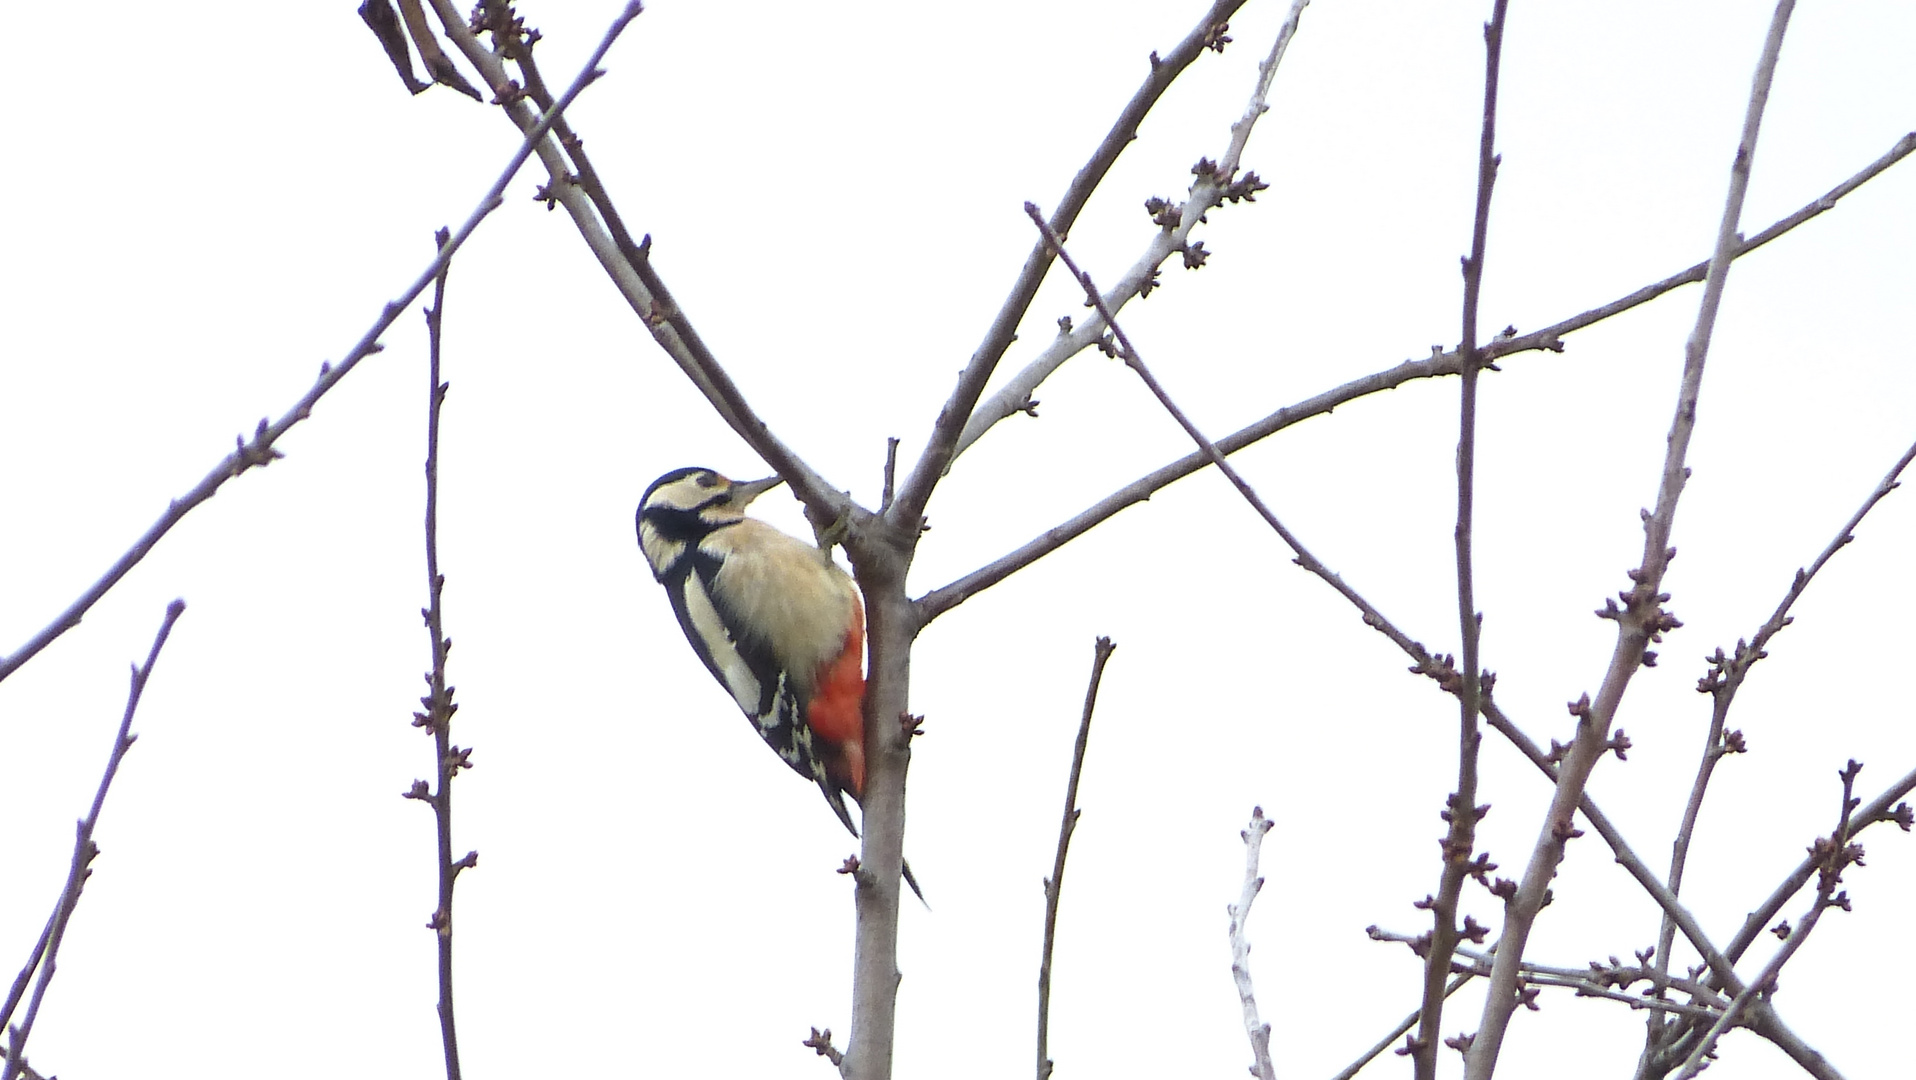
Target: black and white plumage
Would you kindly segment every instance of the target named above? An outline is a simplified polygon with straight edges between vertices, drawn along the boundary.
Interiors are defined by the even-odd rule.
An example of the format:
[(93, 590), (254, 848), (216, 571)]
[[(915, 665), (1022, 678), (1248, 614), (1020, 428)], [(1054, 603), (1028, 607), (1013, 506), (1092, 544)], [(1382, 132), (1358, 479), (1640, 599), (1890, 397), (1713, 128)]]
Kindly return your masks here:
[(751, 501), (780, 482), (777, 477), (737, 483), (710, 469), (694, 467), (667, 472), (647, 489), (637, 513), (638, 540), (690, 643), (706, 667), (729, 692), (765, 741), (796, 772), (817, 784), (841, 821), (857, 836), (843, 796), (859, 797), (863, 788), (863, 608), (855, 583), (824, 551), (743, 513)]

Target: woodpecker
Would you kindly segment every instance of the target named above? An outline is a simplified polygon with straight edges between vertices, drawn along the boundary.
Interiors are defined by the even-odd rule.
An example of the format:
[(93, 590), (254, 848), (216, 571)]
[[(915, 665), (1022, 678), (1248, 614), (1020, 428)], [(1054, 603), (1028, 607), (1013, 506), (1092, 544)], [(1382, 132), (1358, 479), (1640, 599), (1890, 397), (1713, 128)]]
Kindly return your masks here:
[[(843, 797), (859, 800), (864, 790), (863, 703), (864, 612), (860, 592), (825, 551), (744, 514), (752, 500), (782, 482), (778, 476), (738, 483), (710, 469), (690, 466), (666, 473), (645, 490), (636, 517), (639, 546), (668, 596), (686, 637), (709, 671), (731, 695), (765, 741), (796, 773), (817, 784), (831, 808), (854, 837), (859, 836)], [(923, 896), (907, 865), (902, 876), (922, 901)]]

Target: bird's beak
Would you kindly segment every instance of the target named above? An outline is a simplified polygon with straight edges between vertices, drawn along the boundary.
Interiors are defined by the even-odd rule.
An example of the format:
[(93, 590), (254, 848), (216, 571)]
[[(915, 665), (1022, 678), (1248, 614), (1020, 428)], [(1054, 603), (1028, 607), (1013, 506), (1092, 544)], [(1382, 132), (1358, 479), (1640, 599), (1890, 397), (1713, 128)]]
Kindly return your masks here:
[(749, 504), (761, 494), (783, 483), (782, 477), (775, 475), (763, 479), (747, 482), (738, 482), (733, 484), (732, 504), (741, 508)]

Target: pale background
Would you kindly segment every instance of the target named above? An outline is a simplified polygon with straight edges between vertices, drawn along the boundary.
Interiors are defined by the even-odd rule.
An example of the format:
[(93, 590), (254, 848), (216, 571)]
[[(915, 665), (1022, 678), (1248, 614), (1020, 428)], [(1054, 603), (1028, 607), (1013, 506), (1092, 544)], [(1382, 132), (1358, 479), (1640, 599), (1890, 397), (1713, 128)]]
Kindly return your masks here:
[[(1093, 637), (1118, 641), (1091, 744), (1058, 944), (1051, 1050), (1061, 1076), (1237, 1076), (1248, 1061), (1224, 936), (1252, 805), (1273, 815), (1252, 963), (1283, 1076), (1331, 1075), (1413, 1007), (1420, 969), (1404, 947), (1369, 943), (1362, 928), (1426, 929), (1458, 712), (1207, 473), (1181, 483), (937, 622), (915, 652), (912, 708), (929, 716), (912, 765), (908, 851), (936, 910), (904, 916), (899, 1076), (1019, 1075), (1029, 1069), (1042, 894)], [(849, 841), (810, 789), (767, 752), (692, 655), (633, 544), (632, 507), (651, 478), (680, 464), (765, 473), (644, 334), (563, 218), (533, 203), (534, 165), (454, 264), (448, 304), (441, 541), (460, 744), (477, 748), (457, 791), (457, 848), (481, 853), (457, 892), (459, 1008), (466, 1075), (829, 1075), (798, 1043), (813, 1024), (846, 1033), (850, 966)], [(124, 700), (125, 676), (175, 595), (189, 602), (151, 684), (30, 1056), (61, 1076), (434, 1076), (432, 814), (397, 795), (431, 768), (430, 740), (407, 724), (428, 665), (421, 532), (425, 332), (416, 310), (282, 445), (287, 459), (238, 480), (189, 518), (85, 622), (0, 687), (0, 972), (9, 977), (45, 921)], [(503, 116), (441, 88), (409, 99), (350, 4), (36, 5), (12, 54), (0, 380), (0, 649), (27, 640), (264, 415), (278, 415), (431, 257), (433, 228), (461, 220), (519, 140)], [(886, 435), (910, 458), (1033, 241), (1022, 200), (1050, 208), (1147, 68), (1203, 10), (1180, 3), (697, 4), (661, 0), (632, 26), (571, 118), (686, 311), (774, 429), (834, 483), (875, 504)], [(1199, 230), (1214, 258), (1122, 315), (1128, 331), (1184, 406), (1213, 434), (1457, 338), (1489, 5), (1321, 1), (1309, 8), (1244, 161), (1273, 186)], [(1904, 162), (1823, 217), (1735, 265), (1717, 330), (1668, 587), (1684, 625), (1636, 680), (1619, 720), (1638, 748), (1598, 769), (1592, 791), (1652, 865), (1662, 865), (1708, 716), (1700, 657), (1751, 633), (1916, 433), (1916, 373), (1906, 325), (1916, 287), (1916, 166)], [(1769, 3), (1515, 3), (1510, 12), (1482, 330), (1531, 329), (1608, 300), (1708, 255)], [(1570, 731), (1564, 704), (1598, 683), (1614, 630), (1591, 615), (1636, 562), (1697, 290), (1691, 287), (1484, 378), (1477, 590), (1500, 701), (1540, 742)], [(1811, 589), (1731, 714), (1753, 751), (1721, 766), (1684, 893), (1720, 942), (1835, 820), (1838, 767), (1858, 757), (1866, 799), (1916, 762), (1908, 672), (1916, 498), (1896, 493)], [(1433, 650), (1456, 650), (1450, 543), (1457, 383), (1443, 379), (1361, 401), (1239, 455), (1240, 468), (1321, 557)], [(936, 496), (912, 587), (921, 594), (1002, 553), (1190, 447), (1125, 368), (1090, 353), (1041, 389), (1041, 419), (1013, 418), (961, 459)], [(1743, 223), (1752, 233), (1836, 185), (1916, 125), (1916, 8), (1880, 3), (1802, 3), (1786, 41)], [(1847, 883), (1857, 911), (1830, 915), (1784, 977), (1778, 1011), (1850, 1077), (1906, 1071), (1916, 839), (1879, 826)], [(1222, 152), (1284, 6), (1256, 0), (1154, 112), (1070, 238), (1092, 273), (1113, 278), (1150, 239), (1143, 199), (1183, 194), (1193, 161)], [(1567, 967), (1651, 944), (1657, 915), (1593, 836), (1574, 843), (1530, 952)], [(1642, 1039), (1641, 1014), (1553, 991), (1511, 1028), (1511, 1075), (1626, 1076)], [(1526, 762), (1487, 735), (1483, 846), (1516, 877), (1548, 791)], [(526, 7), (549, 81), (567, 83), (619, 4), (547, 0)], [(1055, 274), (1005, 364), (1019, 365), (1079, 303)], [(1722, 1076), (1794, 1076), (1788, 1060), (1744, 1033), (1726, 1039)], [(1445, 1029), (1474, 1029), (1479, 1000), (1464, 992)], [(795, 502), (773, 495), (766, 513), (799, 531)], [(1464, 909), (1489, 922), (1499, 906), (1473, 887)]]

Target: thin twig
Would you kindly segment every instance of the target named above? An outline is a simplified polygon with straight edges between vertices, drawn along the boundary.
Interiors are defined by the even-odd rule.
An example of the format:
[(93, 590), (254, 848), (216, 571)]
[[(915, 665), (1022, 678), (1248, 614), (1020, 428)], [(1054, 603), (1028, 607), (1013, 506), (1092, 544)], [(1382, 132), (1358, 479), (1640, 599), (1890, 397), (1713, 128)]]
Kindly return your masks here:
[(1496, 0), (1491, 21), (1485, 26), (1486, 60), (1471, 252), (1463, 261), (1463, 292), (1459, 354), (1461, 379), (1459, 437), (1456, 456), (1457, 506), (1454, 538), (1458, 608), (1463, 662), (1457, 687), (1460, 715), (1457, 786), (1447, 802), (1448, 833), (1442, 842), (1443, 866), (1438, 890), (1430, 906), (1434, 926), (1426, 954), (1422, 1013), (1412, 1055), (1417, 1080), (1435, 1080), (1446, 985), (1453, 953), (1461, 938), (1457, 914), (1463, 886), (1471, 875), (1476, 825), (1483, 810), (1477, 803), (1481, 682), (1480, 644), (1481, 618), (1474, 601), (1473, 526), (1474, 519), (1476, 423), (1479, 376), (1483, 362), (1478, 348), (1477, 327), (1492, 194), (1500, 160), (1494, 150), (1502, 36), (1508, 0)]
[[(1122, 487), (1079, 514), (993, 562), (919, 598), (920, 617), (927, 623), (1132, 505), (1146, 501), (1157, 491), (1210, 465), (1205, 454), (1196, 451)], [(1281, 409), (1216, 441), (1225, 454), (1235, 453), (1301, 421), (1330, 412), (1354, 400), (1423, 379), (1460, 374), (1462, 361), (1455, 351), (1434, 350), (1428, 358), (1410, 360), (1354, 380)], [(1703, 280), (1709, 264), (1707, 260), (1621, 298), (1533, 332), (1494, 339), (1479, 350), (1485, 362), (1516, 354), (1541, 350), (1563, 351), (1562, 336), (1622, 313), (1681, 286)], [(1819, 198), (1739, 245), (1733, 255), (1740, 257), (1834, 207), (1838, 200), (1916, 151), (1916, 131), (1903, 136), (1890, 151)]]
[(1204, 454), (1295, 553), (1295, 563), (1323, 579), (1360, 609), (1367, 624), (1383, 632), (1410, 654), (1428, 656), (1422, 645), (1407, 638), (1365, 599), (1313, 555), (1277, 517), (1223, 455), (1217, 446), (1207, 439), (1156, 380), (1113, 317), (1089, 275), (1080, 270), (1034, 204), (1025, 203), (1026, 212), (1052, 245), (1117, 338), (1119, 356), (1141, 379)]
[(1850, 908), (1846, 892), (1837, 892), (1842, 872), (1848, 865), (1862, 865), (1862, 847), (1851, 842), (1852, 814), (1859, 802), (1853, 795), (1854, 780), (1862, 768), (1858, 762), (1851, 760), (1839, 774), (1842, 782), (1842, 801), (1838, 824), (1829, 839), (1820, 838), (1810, 852), (1819, 861), (1820, 880), (1816, 898), (1784, 943), (1759, 974), (1732, 1002), (1693, 1049), (1677, 1074), (1677, 1080), (1691, 1080), (1704, 1066), (1704, 1058), (1712, 1056), (1716, 1041), (1735, 1024), (1757, 995), (1774, 993), (1776, 979), (1782, 969), (1807, 940), (1824, 911), (1832, 907)]
[(832, 1036), (829, 1028), (822, 1030), (812, 1027), (810, 1037), (802, 1041), (801, 1045), (814, 1050), (817, 1056), (825, 1057), (835, 1067), (843, 1070), (845, 1055), (836, 1049), (832, 1042)]
[[(1277, 71), (1309, 0), (1294, 0), (1266, 58), (1258, 66), (1259, 76), (1244, 114), (1231, 125), (1229, 144), (1216, 164), (1203, 159), (1192, 170), (1195, 178), (1182, 205), (1159, 199), (1148, 200), (1145, 208), (1160, 227), (1136, 261), (1103, 296), (1108, 310), (1119, 311), (1132, 299), (1147, 296), (1159, 283), (1160, 268), (1175, 254), (1182, 254), (1186, 269), (1202, 266), (1209, 255), (1201, 242), (1191, 243), (1191, 234), (1210, 212), (1228, 201), (1254, 201), (1255, 192), (1266, 187), (1253, 173), (1237, 178), (1243, 153), (1256, 121), (1269, 110), (1268, 95)], [(1067, 360), (1104, 339), (1107, 323), (1099, 316), (1074, 327), (1063, 322), (1055, 340), (974, 409), (960, 435), (952, 457), (960, 455), (996, 423), (1020, 412), (1031, 413), (1031, 397), (1038, 387)], [(1053, 214), (1052, 230), (1061, 236), (1069, 235), (1069, 227)]]
[[(1561, 336), (1587, 327), (1635, 307), (1683, 285), (1705, 281), (1712, 261), (1707, 259), (1616, 300), (1588, 310), (1540, 330), (1494, 341), (1484, 349), (1485, 359), (1492, 360), (1516, 353), (1540, 350), (1562, 351)], [(1916, 150), (1916, 131), (1901, 136), (1888, 152), (1829, 191), (1748, 239), (1738, 238), (1729, 256), (1738, 259), (1834, 207), (1838, 201)]]
[[(440, 416), (449, 384), (441, 380), (441, 353), (445, 284), (449, 265), (437, 277), (433, 302), (425, 312), (429, 335), (429, 396), (426, 463), (425, 548), (430, 603), (423, 613), (431, 644), (432, 668), (426, 675), (430, 693), (420, 700), (426, 711), (414, 714), (413, 725), (426, 728), (435, 739), (436, 787), (426, 798), (435, 813), (438, 884), (437, 908), (428, 924), (437, 939), (439, 995), (438, 1007), (447, 1080), (460, 1080), (460, 1069), (453, 998), (453, 894), (456, 877), (464, 869), (476, 865), (476, 850), (456, 862), (452, 855), (452, 781), (460, 769), (470, 767), (470, 748), (459, 749), (450, 742), (450, 723), (457, 709), (453, 688), (447, 684), (447, 663), (451, 642), (443, 633), (442, 595), (445, 580), (439, 569), (437, 548), (438, 462)], [(443, 245), (447, 234), (441, 229), (436, 238)]]
[[(1404, 1036), (1417, 1024), (1422, 1012), (1421, 1008), (1408, 1014), (1396, 1028), (1335, 1076), (1332, 1080), (1351, 1080), (1368, 1064), (1393, 1046), (1400, 1037)], [(1470, 972), (1457, 975), (1446, 985), (1445, 997), (1452, 995), (1474, 977)]]
[[(1012, 288), (939, 413), (924, 451), (900, 490), (891, 518), (915, 530), (939, 478), (948, 470), (957, 453), (960, 436), (975, 411), (986, 384), (1013, 340), (1050, 266), (1052, 259), (1044, 243), (1034, 244)], [(1068, 234), (1085, 204), (1126, 147), (1136, 139), (1139, 125), (1176, 78), (1208, 49), (1222, 50), (1227, 22), (1245, 0), (1216, 0), (1189, 34), (1167, 54), (1151, 56), (1150, 71), (1084, 166), (1078, 171), (1057, 204), (1050, 226), (1060, 235)]]
[(1094, 659), (1075, 745), (1052, 875), (1044, 881), (1045, 905), (1044, 933), (1039, 976), (1036, 1057), (1036, 1080), (1047, 1080), (1054, 1065), (1048, 1055), (1048, 1020), (1052, 963), (1056, 924), (1068, 846), (1081, 812), (1077, 807), (1077, 794), (1088, 741), (1089, 730), (1103, 671), (1115, 647), (1109, 638), (1100, 636), (1094, 644)]
[(897, 453), (901, 440), (895, 437), (888, 437), (880, 509), (881, 514), (888, 512), (895, 498), (895, 489)]
[(396, 71), (410, 93), (416, 95), (428, 89), (432, 84), (419, 79), (412, 67), (405, 28), (388, 0), (365, 0), (356, 11), (375, 35)]
[[(1651, 969), (1613, 964), (1607, 967), (1593, 963), (1582, 969), (1558, 967), (1527, 962), (1521, 965), (1524, 985), (1560, 987), (1575, 990), (1578, 996), (1603, 998), (1629, 1005), (1634, 1010), (1683, 1013), (1713, 1022), (1722, 1010), (1699, 1005), (1668, 1002), (1651, 997), (1634, 996), (1611, 988), (1612, 982), (1625, 987), (1638, 980), (1656, 982)], [(1454, 954), (1472, 962), (1468, 965), (1452, 960), (1449, 971), (1455, 975), (1488, 976), (1494, 957), (1494, 949), (1481, 950), (1459, 945), (1454, 948)], [(1406, 944), (1420, 955), (1427, 950), (1428, 934), (1415, 936), (1388, 931), (1372, 925), (1366, 932), (1373, 940)], [(1675, 983), (1679, 988), (1686, 988), (1706, 1000), (1719, 1000), (1701, 982), (1679, 978)]]
[[(1438, 659), (1381, 614), (1375, 607), (1304, 549), (1227, 463), (1220, 469), (1297, 554), (1297, 563), (1321, 577), (1360, 609), (1367, 624), (1387, 636), (1416, 662), (1411, 671), (1433, 678), (1450, 689), (1458, 678), (1448, 659)], [(1601, 829), (1614, 850), (1664, 908), (1676, 914), (1678, 925), (1712, 964), (1712, 969), (1734, 993), (1741, 985), (1728, 961), (1712, 946), (1696, 921), (1633, 853), (1625, 860), (1629, 848), (1606, 819)], [(1558, 777), (1557, 768), (1506, 719), (1499, 729), (1528, 751), (1553, 780)], [(1775, 1028), (1779, 1045), (1802, 1063), (1815, 1054), (1783, 1029), (1778, 1021)], [(1097, 303), (1098, 290), (1059, 247), (1060, 256), (1078, 277), (1092, 303)], [(1113, 325), (1128, 364), (1138, 371), (1140, 363), (1120, 327)], [(1580, 792), (1576, 806), (1594, 821), (1599, 815), (1594, 804)], [(1215, 445), (1201, 442), (1203, 455), (1218, 464), (1223, 461)], [(1190, 434), (1194, 429), (1173, 403), (1168, 407)], [(1034, 206), (1026, 211), (1042, 231), (1046, 227)], [(1486, 717), (1497, 727), (1500, 714), (1493, 720), (1490, 699), (1484, 696)], [(1161, 387), (1155, 387), (1162, 403), (1168, 400)], [(1154, 385), (1156, 380), (1147, 378), (1147, 385)]]
[(1700, 385), (1714, 324), (1738, 237), (1736, 232), (1765, 105), (1794, 0), (1780, 0), (1756, 71), (1712, 259), (1694, 330), (1686, 347), (1683, 376), (1665, 456), (1656, 510), (1644, 516), (1645, 548), (1622, 610), (1610, 603), (1605, 612), (1618, 623), (1618, 639), (1606, 674), (1593, 703), (1587, 697), (1580, 703), (1577, 735), (1559, 771), (1557, 789), (1519, 888), (1506, 905), (1506, 918), (1481, 1024), (1466, 1059), (1466, 1080), (1490, 1080), (1516, 1004), (1518, 969), (1527, 939), (1569, 840), (1577, 834), (1572, 817), (1593, 769), (1608, 747), (1610, 730), (1624, 693), (1637, 669), (1655, 661), (1648, 646), (1680, 623), (1661, 606), (1668, 598), (1659, 588), (1674, 550), (1669, 546), (1678, 500), (1689, 472), (1684, 460), (1694, 428)]
[[(1128, 365), (1140, 373), (1172, 414), (1205, 447), (1204, 451), (1253, 506), (1297, 554), (1296, 563), (1319, 576), (1345, 596), (1363, 613), (1366, 623), (1387, 636), (1417, 662), (1412, 671), (1432, 677), (1450, 689), (1458, 677), (1447, 659), (1439, 660), (1387, 619), (1372, 605), (1310, 554), (1282, 524), (1256, 494), (1222, 458), (1214, 444), (1209, 444), (1148, 374), (1120, 327), (1112, 325)], [(1711, 957), (1713, 969), (1728, 987), (1740, 987), (1732, 967), (1711, 945), (1695, 920), (1641, 862), (1632, 856), (1640, 879), (1666, 909), (1677, 912), (1678, 924), (1705, 955)], [(1557, 768), (1505, 719), (1506, 734), (1535, 754), (1535, 758), (1562, 787)], [(1098, 295), (1094, 283), (1078, 269), (1061, 245), (1058, 254), (1085, 288), (1087, 296), (1096, 304)], [(1622, 862), (1622, 852), (1629, 849), (1606, 820), (1604, 830)], [(1575, 807), (1589, 811), (1588, 816), (1596, 816), (1596, 807), (1579, 791)], [(1027, 206), (1027, 213), (1042, 231), (1047, 228), (1034, 206)]]
[[(1616, 860), (1672, 920), (1709, 969), (1709, 982), (1735, 995), (1745, 986), (1732, 965), (1747, 945), (1719, 950), (1704, 932), (1698, 920), (1635, 851), (1585, 791), (1577, 808), (1610, 848)], [(1753, 1030), (1774, 1044), (1807, 1072), (1824, 1080), (1838, 1080), (1820, 1054), (1794, 1034), (1766, 1003), (1759, 1002), (1750, 1023)], [(1556, 763), (1513, 723), (1486, 693), (1483, 704), (1485, 720), (1533, 762), (1554, 785), (1558, 776)], [(1910, 773), (1899, 787), (1893, 787), (1856, 818), (1858, 829), (1876, 820), (1901, 820), (1908, 812), (1906, 806), (1892, 812), (1889, 805), (1916, 788), (1916, 772)], [(1773, 896), (1774, 907), (1754, 913), (1746, 927), (1763, 925), (1813, 871), (1813, 866), (1800, 872), (1803, 877), (1779, 896)]]
[[(1785, 904), (1815, 875), (1818, 863), (1814, 855), (1805, 858), (1762, 904), (1748, 915), (1745, 922), (1723, 951), (1731, 961), (1739, 959), (1756, 940)], [(1911, 830), (1916, 814), (1904, 800), (1916, 789), (1916, 770), (1912, 770), (1889, 787), (1874, 800), (1853, 816), (1851, 824), (1852, 836), (1877, 823), (1894, 821), (1906, 832)]]
[(1246, 864), (1245, 875), (1238, 902), (1227, 907), (1230, 918), (1229, 933), (1232, 950), (1231, 972), (1240, 1000), (1244, 1023), (1254, 1056), (1251, 1073), (1261, 1080), (1275, 1080), (1275, 1069), (1270, 1052), (1271, 1026), (1261, 1021), (1254, 993), (1248, 960), (1251, 949), (1245, 929), (1251, 907), (1265, 880), (1259, 873), (1261, 846), (1265, 835), (1273, 826), (1273, 822), (1266, 818), (1260, 806), (1254, 808), (1248, 828), (1239, 833), (1246, 846)]
[(158, 520), (95, 582), (61, 614), (16, 651), (0, 661), (1, 681), (64, 633), (78, 625), (88, 610), (130, 571), (191, 510), (211, 498), (227, 480), (283, 456), (273, 446), (282, 435), (310, 415), (313, 406), (365, 358), (383, 349), (377, 339), (426, 289), (481, 222), (502, 203), (503, 190), (542, 141), (548, 129), (580, 92), (601, 74), (597, 66), (630, 17), (616, 21), (590, 59), (554, 108), (530, 127), (510, 161), (446, 245), (396, 301), (390, 302), (338, 364), (323, 364), (316, 383), (276, 421), (261, 420), (251, 440), (240, 438), (234, 452), (222, 459), (192, 490), (172, 501)]
[[(1120, 327), (1113, 323), (1113, 329), (1127, 364), (1140, 373), (1167, 409), (1204, 448), (1203, 453), (1213, 461), (1240, 492), (1297, 554), (1298, 564), (1318, 575), (1335, 588), (1363, 612), (1366, 623), (1389, 637), (1418, 663), (1411, 670), (1429, 676), (1448, 686), (1458, 677), (1447, 659), (1440, 661), (1388, 620), (1358, 593), (1315, 559), (1277, 519), (1257, 495), (1223, 459), (1216, 446), (1207, 442), (1149, 374)], [(1666, 909), (1678, 913), (1679, 925), (1705, 955), (1713, 959), (1713, 969), (1726, 987), (1740, 988), (1732, 967), (1709, 943), (1694, 919), (1639, 860), (1635, 861), (1647, 888), (1654, 882), (1653, 894)], [(1777, 1034), (1778, 1044), (1801, 1063), (1817, 1055), (1782, 1028), (1779, 1020), (1773, 1029)], [(1095, 284), (1079, 269), (1060, 244), (1059, 255), (1085, 288), (1087, 296), (1094, 304), (1099, 302)], [(1613, 849), (1629, 850), (1612, 828), (1605, 822), (1606, 839), (1611, 840)], [(1580, 784), (1573, 808), (1595, 810), (1595, 806), (1583, 795)], [(1041, 230), (1045, 229), (1044, 221), (1032, 205), (1026, 210)], [(1558, 781), (1559, 792), (1563, 790), (1559, 771), (1553, 766), (1548, 770)], [(1517, 998), (1513, 988), (1510, 1004), (1514, 1007)]]
[[(8, 1047), (1, 1079), (14, 1080), (23, 1073), (25, 1048), (50, 982), (57, 968), (57, 954), (90, 872), (90, 863), (100, 852), (92, 840), (107, 794), (125, 755), (138, 737), (131, 733), (132, 721), (149, 677), (173, 627), (185, 609), (184, 601), (176, 599), (168, 605), (161, 627), (156, 634), (143, 665), (132, 668), (127, 702), (108, 760), (85, 818), (76, 824), (76, 837), (68, 872), (58, 900), (42, 936), (15, 981), (0, 1015), (0, 1024), (8, 1032)], [(28, 980), (32, 977), (37, 966), (38, 972), (22, 1023), (14, 1026), (12, 1019)]]
[[(1747, 641), (1739, 640), (1732, 656), (1726, 656), (1720, 647), (1710, 659), (1711, 669), (1699, 682), (1699, 690), (1713, 694), (1712, 718), (1693, 784), (1673, 847), (1671, 866), (1667, 881), (1672, 893), (1680, 893), (1684, 870), (1703, 800), (1717, 762), (1730, 753), (1742, 752), (1741, 733), (1725, 734), (1727, 714), (1752, 665), (1767, 656), (1768, 641), (1793, 621), (1789, 611), (1824, 565), (1854, 539), (1854, 532), (1874, 506), (1899, 486), (1898, 477), (1916, 458), (1916, 443), (1912, 443), (1806, 571), (1799, 569), (1784, 597), (1768, 620)], [(1665, 913), (1658, 940), (1658, 969), (1668, 975), (1676, 925)], [(1654, 1053), (1685, 1033), (1678, 1030), (1654, 1029), (1638, 1074), (1641, 1079)]]
[(477, 101), (483, 101), (483, 96), (464, 77), (452, 63), (432, 33), (419, 0), (398, 0), (407, 31), (420, 55), (423, 65), (436, 83), (447, 86)]

